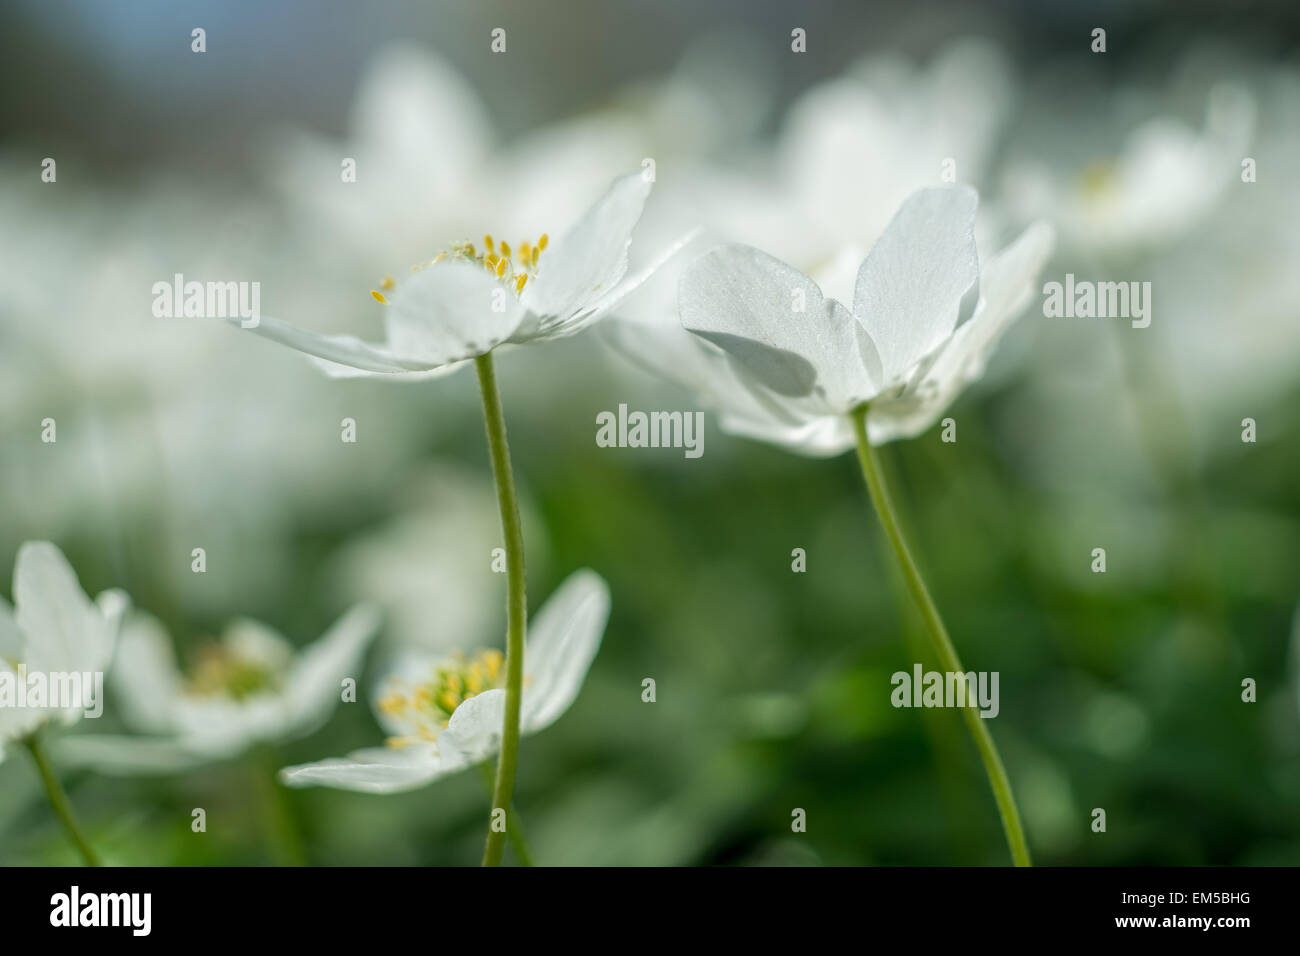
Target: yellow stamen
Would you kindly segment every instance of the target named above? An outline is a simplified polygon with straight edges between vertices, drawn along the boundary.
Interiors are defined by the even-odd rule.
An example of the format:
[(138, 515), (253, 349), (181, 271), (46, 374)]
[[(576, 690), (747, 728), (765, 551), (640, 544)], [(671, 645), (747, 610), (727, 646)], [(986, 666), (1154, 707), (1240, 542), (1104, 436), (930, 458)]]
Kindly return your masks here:
[(382, 304), (386, 304), (387, 300), (385, 296), (380, 292), (376, 290), (370, 290), (370, 293), (376, 301)]
[(494, 252), (495, 248), (494, 241), (491, 235), (488, 234), (484, 236), (484, 243), (489, 253)]
[(509, 244), (503, 240), (501, 243), (501, 255), (505, 258), (510, 258), (511, 254), (511, 250)]
[(537, 247), (539, 252), (544, 251), (547, 247), (549, 242), (549, 238), (548, 234), (544, 233), (538, 239)]
[(515, 279), (515, 290), (517, 295), (521, 294), (528, 278), (527, 273), (519, 273)]
[(395, 280), (390, 276), (385, 276), (381, 283), (380, 288), (385, 291), (391, 291), (395, 286)]
[(506, 270), (506, 260), (502, 258), (497, 260), (494, 270), (495, 273), (498, 278), (502, 278), (505, 274)]

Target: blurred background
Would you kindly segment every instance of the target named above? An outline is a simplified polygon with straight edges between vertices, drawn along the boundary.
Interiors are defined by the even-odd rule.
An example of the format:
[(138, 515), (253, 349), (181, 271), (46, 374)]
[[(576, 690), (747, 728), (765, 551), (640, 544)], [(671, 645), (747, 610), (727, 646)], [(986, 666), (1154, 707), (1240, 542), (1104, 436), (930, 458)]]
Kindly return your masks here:
[[(63, 777), (91, 838), (111, 862), (134, 864), (464, 864), (478, 862), (488, 799), (473, 771), (397, 797), (267, 787), (275, 768), (378, 744), (383, 735), (366, 701), (401, 647), (474, 647), (502, 640), (504, 581), (488, 564), (499, 539), (474, 376), (416, 384), (326, 380), (298, 356), (209, 320), (153, 318), (151, 285), (173, 277), (260, 282), (262, 312), (318, 330), (380, 337), (380, 311), (368, 291), (461, 238), (560, 234), (616, 176), (654, 158), (657, 183), (631, 249), (635, 265), (696, 224), (706, 234), (619, 312), (619, 320), (672, 324), (675, 270), (718, 238), (748, 242), (811, 272), (846, 254), (860, 259), (908, 192), (940, 181), (946, 163), (981, 192), (980, 255), (996, 251), (1035, 219), (1055, 225), (1058, 250), (1041, 281), (1093, 278), (1152, 282), (1153, 323), (1046, 318), (1036, 296), (981, 381), (955, 405), (956, 445), (931, 432), (885, 451), (914, 545), (967, 668), (1001, 672), (1001, 712), (993, 723), (1038, 863), (1062, 865), (1300, 864), (1300, 644), (1292, 630), (1300, 583), (1300, 189), (1300, 11), (1294, 4), (605, 2), (52, 4), (14, 0), (0, 48), (0, 574), (7, 582), (21, 541), (49, 538), (65, 550), (90, 594), (117, 585), (167, 626), (182, 662), (234, 617), (252, 616), (306, 646), (354, 601), (377, 600), (388, 612), (353, 703), (308, 737), (185, 773), (118, 777), (69, 768)], [(524, 501), (531, 607), (584, 565), (610, 581), (614, 609), (603, 645), (575, 707), (522, 748), (517, 802), (538, 860), (555, 864), (998, 864), (1008, 860), (990, 790), (956, 711), (892, 709), (890, 674), (934, 661), (870, 510), (852, 455), (813, 460), (722, 433), (708, 416), (704, 456), (595, 446), (598, 411), (707, 408), (642, 372), (594, 333), (498, 358), (512, 450)], [(17, 753), (0, 765), (0, 863), (73, 863), (29, 763)], [(79, 732), (128, 732), (110, 695), (107, 714)], [(207, 809), (208, 832), (192, 834), (190, 810)], [(807, 810), (807, 834), (791, 833), (792, 809)], [(1090, 571), (1095, 547), (1107, 549), (1107, 573)], [(1092, 809), (1106, 809), (1107, 833), (1091, 832)], [(342, 419), (356, 420), (356, 444), (340, 441)], [(807, 572), (791, 572), (792, 549), (806, 549)], [(1258, 702), (1241, 702), (1244, 678), (1258, 682)], [(191, 572), (193, 548), (206, 549), (207, 572)], [(340, 181), (343, 159), (356, 159), (357, 182)], [(44, 158), (57, 160), (57, 182), (41, 182)], [(495, 27), (506, 29), (505, 53), (488, 49)], [(40, 441), (45, 418), (57, 421), (57, 443)], [(206, 53), (191, 52), (193, 28), (206, 30)], [(807, 53), (791, 52), (793, 29), (805, 29)]]

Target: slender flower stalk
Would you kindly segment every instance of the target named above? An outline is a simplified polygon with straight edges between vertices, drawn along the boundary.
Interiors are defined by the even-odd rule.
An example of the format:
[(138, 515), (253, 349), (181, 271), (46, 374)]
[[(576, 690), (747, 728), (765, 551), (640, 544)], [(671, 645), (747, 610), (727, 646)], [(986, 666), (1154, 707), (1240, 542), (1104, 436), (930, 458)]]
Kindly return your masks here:
[(33, 734), (24, 740), (24, 744), (32, 756), (46, 791), (50, 804), (64, 827), (69, 839), (79, 852), (88, 866), (97, 867), (102, 865), (97, 854), (86, 838), (76, 818), (69, 800), (37, 736)]
[(521, 820), (512, 803), (507, 814), (508, 834), (510, 838), (510, 842), (520, 865), (531, 868), (535, 866), (535, 862), (531, 854)]
[[(492, 807), (510, 809), (512, 801), (519, 744), (526, 620), (525, 564), (521, 522), (511, 465), (504, 418), (492, 354), (488, 352), (474, 358), (480, 386), (489, 451), (503, 529), (507, 569), (507, 592), (506, 692), (500, 750), (492, 798)], [(482, 866), (499, 866), (503, 855), (506, 834), (489, 825)]]
[[(531, 868), (536, 865), (529, 846), (521, 818), (512, 802), (507, 812), (507, 833), (511, 846), (520, 865)], [(494, 775), (489, 765), (485, 763), (481, 765), (485, 783), (489, 796), (493, 795), (494, 785)]]
[[(953, 673), (963, 673), (964, 669), (902, 533), (876, 450), (868, 440), (866, 423), (869, 403), (862, 403), (851, 414), (860, 463), (872, 502), (902, 571), (909, 590), (921, 613), (934, 648), (944, 669)], [(962, 712), (988, 776), (1000, 814), (1013, 861), (1016, 866), (1032, 866), (1027, 844), (1009, 780), (995, 744), (975, 706), (968, 701)]]
[(271, 744), (261, 744), (256, 748), (252, 765), (253, 784), (261, 802), (261, 816), (272, 855), (277, 865), (297, 867), (307, 866), (309, 862), (300, 829), (281, 785), (275, 777), (279, 762), (276, 750)]
[[(576, 334), (603, 317), (694, 237), (694, 232), (682, 237), (636, 275), (627, 276), (630, 241), (654, 180), (638, 170), (620, 177), (569, 231), (552, 243), (548, 233), (515, 246), (484, 233), (482, 252), (470, 241), (459, 242), (416, 268), (400, 288), (390, 276), (370, 296), (385, 307), (385, 341), (373, 344), (346, 335), (323, 335), (263, 316), (251, 331), (304, 353), (331, 377), (376, 376), (407, 380), (442, 377), (474, 361), (480, 384), (489, 447), (505, 541), (508, 574), (506, 680), (502, 693), (471, 691), (451, 704), (441, 728), (449, 731), (448, 747), (458, 739), (468, 748), (446, 758), (419, 747), (416, 757), (345, 759), (320, 766), (286, 768), (282, 778), (292, 785), (305, 785), (326, 778), (384, 792), (425, 782), (468, 763), (468, 754), (484, 760), (500, 740), (492, 809), (510, 810), (523, 714), (525, 732), (548, 725), (564, 710), (550, 705), (571, 701), (591, 658), (579, 655), (583, 670), (562, 669), (566, 681), (547, 694), (535, 693), (536, 709), (525, 714), (522, 698), (526, 605), (523, 541), (502, 411), (491, 352), (500, 345), (539, 343)], [(577, 626), (593, 654), (608, 614), (607, 586), (593, 575), (583, 575), (568, 594), (567, 617), (557, 617), (555, 635)], [(483, 865), (499, 866), (507, 834), (489, 828)], [(502, 707), (501, 734), (488, 740), (478, 737), (488, 707)], [(462, 731), (474, 731), (473, 739), (463, 739), (452, 729), (454, 713), (467, 700), (477, 701), (453, 723)]]

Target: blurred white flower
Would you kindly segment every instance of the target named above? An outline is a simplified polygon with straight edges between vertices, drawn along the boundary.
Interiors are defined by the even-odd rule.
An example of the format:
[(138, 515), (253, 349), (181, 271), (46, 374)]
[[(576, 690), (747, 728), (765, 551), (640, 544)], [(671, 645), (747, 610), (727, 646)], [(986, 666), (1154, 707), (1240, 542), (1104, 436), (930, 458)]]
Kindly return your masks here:
[[(1161, 114), (1154, 126), (1179, 128), (1198, 145), (1167, 160), (1184, 166), (1165, 183), (1151, 186), (1169, 206), (1167, 213), (1143, 208), (1157, 230), (1135, 221), (1131, 231), (1105, 246), (1100, 235), (1083, 235), (1076, 215), (1052, 272), (1089, 270), (1102, 278), (1150, 280), (1157, 303), (1150, 328), (1137, 332), (1103, 330), (1089, 323), (1042, 323), (1034, 347), (1044, 357), (1025, 376), (1026, 400), (1009, 413), (1003, 446), (1025, 476), (1070, 498), (1100, 492), (1111, 502), (1127, 496), (1136, 506), (1168, 491), (1169, 469), (1198, 471), (1214, 458), (1237, 456), (1252, 447), (1223, 437), (1240, 434), (1242, 420), (1277, 402), (1300, 373), (1300, 273), (1292, 265), (1300, 251), (1300, 196), (1287, 177), (1266, 175), (1266, 170), (1285, 168), (1300, 147), (1300, 75), (1292, 67), (1197, 60), (1184, 64), (1185, 79), (1163, 91), (1158, 105), (1130, 89), (1119, 101), (1135, 98), (1140, 115)], [(1127, 150), (1122, 142), (1106, 149), (1113, 118), (1087, 126), (1088, 134), (1051, 125), (1036, 113), (1030, 125), (1047, 127), (1041, 138), (1056, 142), (1061, 154), (1044, 146), (1039, 153), (1052, 181), (1063, 188), (1071, 170), (1100, 157), (1102, 171)], [(1014, 179), (1008, 179), (1019, 213), (1042, 211), (1062, 197), (1046, 195), (1034, 201)], [(1168, 117), (1182, 101), (1207, 108), (1200, 131)], [(1258, 181), (1242, 178), (1247, 157), (1257, 162)], [(1063, 109), (1066, 120), (1083, 127), (1078, 105)], [(1049, 425), (1064, 416), (1075, 420), (1068, 430)], [(1217, 80), (1206, 92), (1206, 77), (1233, 77), (1229, 85)], [(1186, 196), (1170, 193), (1175, 183), (1184, 183)], [(1174, 133), (1153, 136), (1173, 142)]]
[(1190, 426), (1199, 431), (1203, 450), (1231, 454), (1242, 450), (1220, 440), (1225, 424), (1239, 425), (1241, 418), (1293, 388), (1300, 370), (1300, 271), (1294, 267), (1300, 256), (1300, 193), (1288, 176), (1269, 175), (1264, 171), (1285, 168), (1300, 151), (1300, 71), (1287, 67), (1263, 74), (1252, 89), (1259, 98), (1260, 131), (1249, 152), (1260, 172), (1257, 182), (1236, 182), (1214, 213), (1212, 228), (1197, 229), (1173, 255), (1154, 258), (1149, 265), (1152, 286), (1160, 290), (1162, 314), (1171, 320), (1154, 322), (1150, 331), (1161, 340), (1155, 350), (1167, 354), (1166, 367), (1177, 381)]
[[(414, 656), (388, 680), (377, 697), (377, 717), (390, 736), (386, 747), (360, 749), (346, 756), (282, 769), (281, 782), (298, 787), (318, 785), (372, 793), (391, 793), (414, 789), (489, 758), (498, 750), (505, 702), (503, 657), (499, 651), (490, 650), (438, 660)], [(610, 608), (608, 586), (596, 573), (584, 569), (571, 575), (531, 620), (525, 649), (521, 733), (530, 735), (547, 727), (560, 717), (574, 702), (601, 641)]]
[[(528, 345), (574, 334), (591, 324), (648, 278), (660, 263), (625, 279), (631, 236), (652, 185), (640, 172), (618, 178), (603, 196), (569, 232), (552, 245), (547, 234), (514, 248), (487, 235), (481, 251), (472, 243), (461, 243), (425, 264), (391, 294), (372, 293), (385, 307), (386, 343), (374, 346), (351, 336), (319, 334), (302, 330), (276, 319), (264, 318), (251, 331), (305, 353), (329, 374), (342, 377), (386, 375), (421, 378), (442, 376), (504, 343)], [(665, 258), (681, 246), (670, 247)]]
[[(25, 697), (0, 700), (0, 761), (8, 744), (25, 739), (48, 723), (73, 724), (80, 719), (91, 701), (87, 698), (80, 702), (56, 699), (53, 690), (55, 675), (102, 675), (108, 666), (128, 599), (124, 592), (115, 589), (103, 592), (92, 602), (81, 588), (76, 575), (60, 550), (48, 541), (24, 542), (17, 554), (13, 583), (13, 607), (0, 597), (0, 680), (14, 688), (38, 676), (47, 687), (43, 699), (33, 703)], [(88, 690), (80, 683), (83, 699)]]
[[(292, 130), (270, 146), (277, 161), (270, 174), (293, 208), (295, 219), (303, 225), (302, 244), (348, 242), (348, 257), (374, 269), (410, 255), (409, 249), (425, 247), (429, 235), (458, 235), (471, 225), (478, 191), (488, 182), (485, 169), (495, 137), (489, 116), (472, 85), (448, 62), (416, 45), (403, 42), (385, 48), (367, 65), (352, 105), (348, 138), (341, 142), (326, 140), (313, 133)], [(355, 181), (344, 181), (344, 158), (355, 162)]]
[(833, 455), (848, 449), (854, 442), (849, 412), (869, 401), (868, 432), (873, 444), (916, 435), (930, 427), (966, 384), (978, 377), (995, 342), (1032, 296), (1035, 278), (1052, 247), (1051, 228), (1037, 223), (980, 270), (972, 231), (978, 196), (968, 186), (922, 190), (908, 199), (858, 269), (852, 309), (827, 296), (809, 276), (754, 248), (730, 245), (714, 250), (687, 266), (679, 292), (682, 326), (706, 341), (691, 343), (643, 324), (619, 323), (610, 331), (623, 352), (698, 393), (719, 411), (724, 430), (772, 442), (804, 454)]
[(893, 54), (866, 57), (844, 74), (812, 87), (791, 105), (771, 150), (693, 171), (690, 189), (702, 220), (723, 239), (755, 245), (813, 275), (847, 246), (866, 249), (880, 234), (904, 199), (918, 189), (950, 182), (982, 184), (1012, 101), (1011, 70), (1004, 55), (988, 41), (964, 38), (944, 48), (929, 64), (917, 65)]
[[(302, 231), (297, 240), (313, 257), (337, 263), (342, 243), (349, 263), (364, 263), (370, 273), (427, 246), (428, 235), (465, 235), (486, 218), (506, 235), (538, 235), (587, 198), (591, 181), (606, 181), (649, 157), (680, 176), (681, 164), (704, 151), (734, 150), (737, 140), (752, 135), (768, 105), (767, 80), (754, 66), (761, 39), (732, 28), (694, 40), (669, 74), (604, 93), (597, 107), (528, 129), (506, 143), (499, 143), (492, 116), (473, 85), (448, 60), (417, 44), (400, 41), (381, 50), (365, 68), (352, 106), (347, 139), (333, 142), (306, 131), (281, 132), (270, 147), (277, 160), (271, 172), (276, 186), (289, 200)], [(339, 183), (341, 156), (355, 161), (355, 180)]]
[[(658, 177), (655, 203), (645, 218), (661, 219), (664, 190), (677, 192), (707, 155), (733, 163), (738, 152), (753, 138), (770, 107), (772, 78), (759, 69), (765, 42), (762, 37), (734, 27), (688, 40), (682, 57), (667, 74), (639, 80), (629, 86), (604, 93), (596, 107), (525, 132), (493, 154), (475, 180), (482, 187), (473, 202), (507, 234), (535, 235), (587, 200), (590, 183), (610, 180), (635, 164)], [(680, 234), (699, 219), (700, 207), (692, 206), (687, 219), (669, 223), (668, 240)], [(644, 249), (647, 224), (643, 219), (638, 234)]]
[[(490, 633), (499, 625), (504, 628), (502, 593), (505, 575), (494, 571), (492, 549), (503, 543), (497, 499), (492, 488), (476, 476), (436, 463), (399, 494), (392, 519), (349, 540), (331, 560), (330, 585), (347, 599), (373, 602), (384, 610), (386, 635), (399, 647), (439, 650), (463, 645), (466, 634)], [(524, 526), (528, 529), (528, 568), (531, 575), (546, 566), (546, 533), (540, 517), (524, 501), (520, 508)], [(497, 569), (504, 570), (504, 551)]]
[(120, 774), (176, 771), (236, 756), (256, 743), (284, 741), (307, 735), (324, 723), (342, 697), (344, 678), (354, 677), (380, 621), (375, 608), (360, 604), (344, 614), (319, 640), (298, 651), (274, 630), (247, 618), (232, 622), (221, 639), (199, 649), (191, 667), (184, 674), (177, 664), (170, 639), (160, 621), (142, 612), (133, 613), (124, 627), (112, 674), (114, 695), (126, 723), (142, 735), (92, 735), (63, 738), (56, 751), (62, 762)]
[[(1151, 248), (1180, 239), (1199, 224), (1218, 205), (1229, 185), (1239, 180), (1240, 164), (1254, 133), (1255, 99), (1243, 86), (1221, 83), (1208, 93), (1203, 124), (1198, 129), (1171, 115), (1156, 115), (1137, 125), (1109, 150), (1103, 145), (1114, 139), (1110, 129), (1099, 130), (1068, 111), (1069, 124), (1053, 123), (1046, 157), (1022, 154), (1009, 161), (1001, 183), (1008, 208), (1026, 219), (1048, 216), (1059, 225), (1063, 247), (1106, 260), (1147, 252)], [(1059, 102), (1050, 107), (1059, 113)], [(1078, 157), (1092, 157), (1080, 164)]]
[[(255, 603), (285, 586), (287, 529), (338, 512), (340, 499), (367, 487), (385, 493), (402, 463), (427, 447), (426, 421), (418, 409), (394, 405), (385, 389), (366, 385), (343, 393), (308, 367), (286, 367), (274, 350), (254, 350), (222, 328), (196, 319), (155, 317), (148, 306), (151, 286), (179, 271), (196, 277), (261, 281), (265, 304), (285, 299), (311, 310), (320, 290), (302, 285), (296, 250), (278, 233), (274, 211), (215, 182), (187, 183), (172, 173), (136, 188), (117, 189), (76, 178), (54, 189), (0, 162), (0, 301), (0, 465), (0, 487), (25, 507), (0, 509), (0, 531), (14, 541), (43, 537), (107, 551), (114, 576), (129, 586), (131, 574), (166, 577), (190, 609), (222, 613), (232, 599)], [(193, 575), (182, 557), (201, 544), (213, 558), (239, 541), (241, 560), (216, 560), (207, 575)], [(365, 455), (340, 441), (339, 422), (346, 416), (359, 422)], [(57, 442), (43, 442), (46, 418), (57, 428)], [(57, 287), (60, 301), (53, 308), (48, 295)], [(382, 416), (384, 428), (367, 427)]]

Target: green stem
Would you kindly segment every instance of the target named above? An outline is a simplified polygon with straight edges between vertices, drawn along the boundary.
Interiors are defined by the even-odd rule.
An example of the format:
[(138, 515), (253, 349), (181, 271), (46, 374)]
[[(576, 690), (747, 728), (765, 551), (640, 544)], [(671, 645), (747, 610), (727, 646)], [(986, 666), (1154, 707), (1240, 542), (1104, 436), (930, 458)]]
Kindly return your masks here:
[(272, 856), (277, 865), (299, 867), (307, 865), (307, 859), (302, 837), (287, 801), (285, 788), (279, 783), (277, 771), (283, 764), (272, 744), (262, 744), (255, 748), (250, 760), (253, 783), (260, 795), (262, 824), (269, 843)]
[[(525, 867), (532, 867), (536, 865), (527, 842), (526, 836), (520, 816), (512, 803), (507, 812), (507, 834), (512, 848), (520, 864)], [(493, 790), (493, 774), (487, 763), (481, 764), (489, 796)]]
[[(852, 411), (851, 416), (857, 440), (858, 456), (872, 502), (900, 566), (909, 590), (921, 613), (942, 666), (951, 673), (963, 673), (964, 669), (901, 531), (876, 450), (869, 442), (866, 430), (867, 404)], [(1010, 783), (993, 739), (976, 707), (968, 701), (962, 712), (988, 776), (998, 807), (1013, 861), (1018, 866), (1031, 866), (1030, 855)]]
[(507, 814), (508, 833), (511, 845), (520, 864), (525, 867), (534, 867), (535, 863), (528, 845), (521, 820), (512, 802)]
[[(480, 386), (490, 457), (503, 529), (507, 568), (507, 590), (506, 691), (503, 728), (492, 802), (492, 809), (511, 807), (519, 745), (526, 610), (524, 551), (520, 518), (511, 465), (503, 412), (491, 352), (474, 358)], [(495, 830), (490, 822), (482, 862), (482, 866), (499, 866), (503, 855), (506, 834)]]
[(97, 867), (102, 865), (100, 859), (85, 837), (77, 821), (70, 802), (45, 752), (36, 735), (32, 734), (23, 741), (33, 758), (45, 788), (50, 803), (61, 822), (70, 840), (80, 853), (88, 866)]

